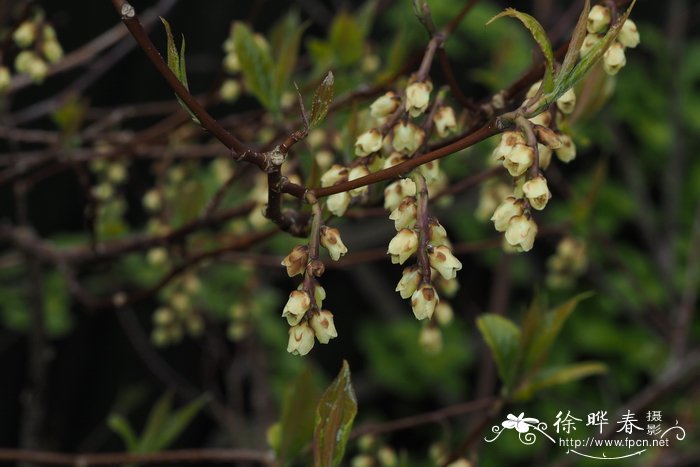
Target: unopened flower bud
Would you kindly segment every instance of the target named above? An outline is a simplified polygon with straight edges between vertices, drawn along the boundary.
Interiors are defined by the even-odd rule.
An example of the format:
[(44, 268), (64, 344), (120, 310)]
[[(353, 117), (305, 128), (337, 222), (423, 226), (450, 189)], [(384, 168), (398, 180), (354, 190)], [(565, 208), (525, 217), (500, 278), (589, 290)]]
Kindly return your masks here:
[(453, 109), (448, 106), (442, 106), (434, 113), (433, 120), (438, 135), (443, 138), (456, 129), (456, 118)]
[(467, 460), (463, 458), (450, 463), (445, 467), (472, 467), (472, 463)]
[(607, 7), (600, 5), (596, 5), (591, 8), (588, 16), (587, 23), (587, 31), (590, 33), (597, 33), (601, 32), (606, 29), (609, 24), (611, 19), (611, 15), (610, 11)]
[(157, 266), (163, 265), (167, 261), (168, 257), (168, 253), (166, 249), (162, 247), (155, 247), (148, 250), (146, 257), (147, 261), (150, 265)]
[(324, 310), (318, 313), (314, 313), (310, 320), (310, 325), (313, 330), (318, 341), (322, 344), (327, 344), (329, 340), (338, 336), (336, 328), (334, 324), (333, 315), (330, 311)]
[(600, 41), (602, 40), (602, 36), (595, 34), (587, 34), (584, 39), (582, 43), (580, 51), (580, 55), (582, 58), (588, 54), (596, 45)]
[(308, 354), (314, 345), (314, 332), (308, 324), (306, 322), (290, 327), (289, 338), (287, 350), (290, 354), (302, 356)]
[(417, 320), (430, 319), (432, 316), (438, 303), (439, 298), (437, 293), (432, 285), (428, 283), (424, 283), (412, 294), (411, 299), (412, 310)]
[[(348, 175), (348, 181), (350, 181), (361, 178), (370, 174), (369, 169), (363, 165), (359, 165), (351, 168)], [(349, 192), (351, 196), (359, 196), (363, 195), (368, 192), (368, 186), (363, 186), (350, 190)]]
[(175, 314), (170, 308), (166, 307), (159, 307), (154, 313), (152, 318), (153, 323), (159, 326), (166, 326), (171, 323), (175, 320)]
[(621, 68), (625, 66), (626, 62), (624, 47), (620, 42), (614, 41), (603, 55), (603, 67), (608, 75), (616, 75)]
[(565, 114), (569, 114), (573, 112), (576, 104), (576, 95), (574, 90), (575, 89), (571, 88), (563, 94), (556, 102), (557, 106), (561, 112)]
[(287, 273), (289, 277), (293, 277), (296, 275), (303, 274), (306, 269), (308, 261), (308, 245), (297, 245), (292, 250), (284, 259), (281, 264), (286, 267)]
[(241, 86), (238, 80), (232, 79), (225, 80), (220, 89), (219, 94), (223, 101), (231, 103), (237, 100), (241, 93)]
[(4, 93), (11, 85), (11, 74), (8, 68), (4, 66), (0, 66), (0, 94)]
[(438, 354), (442, 349), (442, 332), (435, 326), (428, 325), (422, 328), (419, 337), (419, 343), (425, 352), (431, 354)]
[(506, 168), (511, 176), (518, 177), (526, 172), (533, 163), (535, 156), (533, 148), (525, 144), (517, 144), (509, 154), (504, 158), (503, 163), (504, 168)]
[(433, 160), (421, 165), (418, 169), (425, 179), (428, 184), (432, 183), (439, 178), (440, 173), (439, 160)]
[(406, 89), (405, 107), (410, 116), (415, 118), (425, 112), (429, 104), (430, 98), (430, 93), (432, 90), (432, 84), (428, 81), (423, 82), (418, 82), (410, 84)]
[(19, 48), (24, 49), (28, 47), (35, 41), (36, 37), (36, 27), (34, 23), (30, 21), (23, 21), (15, 30), (12, 36), (15, 43)]
[(533, 117), (529, 119), (533, 124), (540, 125), (545, 127), (549, 127), (551, 123), (552, 115), (550, 111), (546, 110)]
[(523, 214), (522, 200), (517, 199), (512, 196), (508, 196), (498, 207), (491, 218), (494, 223), (495, 230), (499, 232), (504, 232), (507, 230), (509, 223), (512, 218)]
[(294, 326), (298, 324), (309, 309), (311, 305), (311, 298), (307, 292), (302, 290), (295, 290), (290, 293), (289, 298), (283, 310), (282, 317), (286, 318), (290, 326)]
[(409, 155), (415, 153), (422, 144), (425, 138), (425, 133), (421, 128), (410, 122), (401, 122), (393, 127), (393, 136), (392, 145), (395, 150)]
[(125, 181), (127, 177), (127, 172), (126, 168), (123, 163), (119, 162), (110, 163), (107, 169), (107, 177), (112, 183), (119, 184)]
[(537, 225), (532, 219), (524, 215), (520, 215), (511, 218), (509, 225), (505, 233), (505, 239), (509, 245), (516, 247), (519, 251), (528, 251), (532, 249), (537, 232)]
[(546, 179), (541, 176), (537, 176), (526, 182), (523, 186), (523, 192), (528, 199), (530, 206), (537, 210), (543, 210), (551, 196), (551, 194), (548, 188)]
[(400, 104), (400, 98), (395, 93), (390, 91), (376, 99), (370, 106), (370, 112), (371, 116), (378, 119), (387, 117), (395, 112), (398, 108)]
[(342, 217), (346, 211), (350, 203), (352, 198), (348, 192), (341, 192), (328, 196), (326, 203), (326, 205), (329, 211), (336, 216)]
[(341, 238), (339, 230), (331, 227), (323, 226), (321, 229), (321, 245), (325, 247), (334, 261), (338, 261), (340, 257), (346, 254), (348, 250)]
[(439, 324), (443, 326), (447, 325), (452, 322), (454, 316), (454, 312), (451, 306), (448, 302), (444, 301), (440, 301), (436, 307), (435, 312), (436, 319)]
[(382, 147), (383, 138), (381, 133), (377, 128), (373, 128), (358, 136), (355, 143), (355, 153), (357, 156), (364, 157), (374, 152), (379, 151)]
[(431, 249), (428, 254), (430, 265), (440, 273), (443, 278), (448, 280), (456, 278), (456, 272), (462, 269), (462, 264), (452, 253), (448, 247), (443, 245)]
[(389, 211), (392, 211), (398, 207), (401, 202), (405, 197), (414, 196), (416, 195), (416, 185), (411, 179), (405, 178), (392, 183), (387, 186), (384, 191), (384, 208)]
[(631, 19), (627, 19), (623, 25), (617, 38), (618, 41), (625, 47), (631, 48), (635, 48), (640, 42), (640, 36), (636, 25)]
[(416, 222), (417, 208), (416, 199), (413, 197), (406, 197), (401, 202), (397, 208), (390, 214), (389, 219), (394, 221), (396, 230), (399, 231), (405, 228), (412, 229)]
[(347, 181), (349, 173), (349, 170), (345, 167), (338, 164), (334, 164), (331, 168), (326, 171), (321, 177), (320, 181), (322, 187), (329, 187), (341, 182)]
[(540, 170), (546, 170), (550, 164), (552, 155), (552, 150), (546, 146), (542, 144), (538, 143), (539, 166)]
[(61, 46), (58, 41), (54, 40), (45, 40), (42, 46), (42, 52), (45, 58), (52, 64), (57, 62), (63, 58), (64, 54), (63, 50)]
[(573, 141), (569, 135), (565, 134), (561, 134), (559, 137), (562, 144), (561, 147), (555, 150), (556, 156), (563, 162), (567, 163), (575, 159), (576, 155), (576, 147)]
[(315, 161), (318, 166), (320, 170), (327, 170), (331, 167), (333, 163), (335, 158), (332, 152), (324, 149), (317, 152), (314, 157)]
[(407, 160), (406, 156), (398, 152), (392, 152), (386, 159), (383, 164), (383, 169), (390, 168), (403, 162)]
[(377, 453), (377, 458), (379, 461), (381, 467), (396, 467), (398, 464), (398, 458), (394, 450), (387, 446), (382, 446)]
[(238, 55), (234, 52), (228, 52), (224, 58), (223, 63), (223, 67), (226, 72), (230, 74), (234, 74), (241, 70), (240, 61)]
[(366, 454), (361, 454), (353, 457), (351, 463), (351, 467), (374, 467), (374, 460), (373, 456)]
[(560, 148), (562, 144), (560, 139), (556, 132), (550, 128), (539, 125), (535, 125), (534, 129), (538, 142), (544, 145), (550, 149), (556, 149)]
[(421, 280), (422, 276), (417, 265), (413, 265), (404, 269), (400, 280), (395, 289), (396, 292), (399, 292), (400, 296), (404, 299), (410, 298), (416, 290)]
[(542, 85), (542, 81), (540, 80), (531, 85), (526, 94), (526, 99), (530, 99), (534, 98), (537, 93)]

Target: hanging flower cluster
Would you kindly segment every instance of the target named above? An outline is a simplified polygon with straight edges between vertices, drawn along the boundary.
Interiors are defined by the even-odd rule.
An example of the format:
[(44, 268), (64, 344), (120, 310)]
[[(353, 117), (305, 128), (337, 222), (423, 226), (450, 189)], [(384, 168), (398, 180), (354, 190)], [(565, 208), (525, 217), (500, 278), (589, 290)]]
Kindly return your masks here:
[(549, 286), (553, 288), (564, 288), (572, 285), (576, 279), (586, 270), (588, 263), (587, 250), (586, 243), (581, 239), (568, 236), (561, 239), (557, 246), (555, 254), (550, 257), (547, 262), (547, 276), (546, 281)]
[(297, 289), (291, 292), (282, 314), (290, 326), (287, 351), (295, 355), (306, 355), (313, 347), (316, 339), (320, 344), (326, 344), (338, 335), (334, 323), (333, 315), (330, 311), (322, 309), (322, 304), (326, 296), (325, 290), (318, 281), (325, 269), (323, 264), (318, 258), (318, 243), (326, 248), (332, 260), (337, 261), (348, 251), (342, 240), (338, 229), (323, 225), (316, 233), (312, 227), (312, 235), (319, 235), (311, 241), (311, 245), (298, 245), (285, 257), (281, 264), (286, 267), (288, 277), (301, 275), (304, 279)]

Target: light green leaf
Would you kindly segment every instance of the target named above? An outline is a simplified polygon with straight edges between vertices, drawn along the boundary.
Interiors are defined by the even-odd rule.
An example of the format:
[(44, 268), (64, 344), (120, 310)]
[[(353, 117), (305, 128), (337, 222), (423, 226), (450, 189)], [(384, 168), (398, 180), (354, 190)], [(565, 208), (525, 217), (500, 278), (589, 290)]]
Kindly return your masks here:
[[(167, 60), (168, 66), (185, 88), (189, 91), (186, 69), (185, 58), (185, 40), (183, 35), (181, 48), (179, 54), (175, 44), (171, 28), (168, 21), (161, 17), (160, 18), (166, 31), (167, 47)], [(180, 97), (176, 95), (176, 97), (181, 106), (186, 110), (194, 122), (201, 124), (199, 120), (196, 116)]]
[(549, 311), (543, 319), (538, 332), (528, 349), (523, 350), (527, 356), (525, 364), (525, 368), (530, 369), (534, 368), (541, 364), (547, 356), (550, 349), (556, 338), (560, 332), (564, 324), (578, 304), (583, 300), (592, 296), (592, 293), (587, 292), (578, 295)]
[(311, 110), (309, 125), (311, 129), (323, 121), (327, 113), (334, 94), (334, 76), (331, 70), (329, 71), (321, 83), (316, 89), (313, 98)]
[(590, 10), (590, 0), (585, 0), (584, 8), (580, 15), (575, 28), (574, 29), (571, 40), (568, 47), (567, 53), (563, 61), (559, 74), (565, 74), (569, 73), (575, 64), (579, 56), (581, 47), (587, 33), (587, 21)]
[(607, 372), (607, 368), (604, 364), (596, 362), (583, 362), (559, 368), (545, 370), (541, 372), (535, 377), (525, 383), (518, 389), (514, 395), (514, 399), (519, 400), (526, 400), (530, 398), (539, 391), (548, 387), (569, 383), (592, 375), (601, 374)]
[(313, 374), (308, 366), (285, 392), (280, 423), (280, 434), (279, 447), (276, 451), (278, 458), (285, 462), (292, 461), (313, 438), (316, 406), (321, 393), (313, 380)]
[(317, 408), (315, 421), (314, 440), (314, 467), (327, 467), (336, 466), (340, 464), (355, 416), (357, 412), (357, 401), (351, 384), (350, 371), (347, 361), (343, 361), (343, 365), (338, 375), (322, 396)]
[(274, 82), (275, 92), (278, 96), (282, 95), (288, 85), (289, 79), (293, 71), (297, 61), (301, 39), (304, 31), (308, 25), (308, 23), (300, 25), (298, 15), (294, 12), (286, 15), (274, 29), (271, 34), (271, 41), (273, 48), (275, 66), (274, 77)]
[(487, 25), (500, 18), (506, 16), (514, 17), (521, 21), (527, 28), (530, 32), (533, 38), (537, 43), (542, 51), (545, 59), (545, 73), (542, 86), (545, 93), (551, 92), (554, 86), (553, 82), (554, 70), (554, 56), (550, 42), (544, 29), (538, 21), (533, 17), (525, 13), (520, 12), (512, 8), (508, 8), (500, 13), (487, 22)]
[(477, 326), (492, 353), (495, 362), (500, 376), (503, 382), (506, 393), (511, 390), (517, 370), (518, 350), (520, 343), (520, 329), (513, 322), (502, 316), (494, 314), (485, 314), (477, 318)]
[(247, 88), (260, 102), (268, 110), (275, 112), (279, 111), (280, 100), (274, 80), (275, 74), (272, 57), (268, 46), (258, 43), (250, 29), (243, 22), (235, 22), (233, 32), (234, 46), (240, 62), (242, 72)]
[(210, 399), (209, 395), (204, 394), (177, 410), (173, 413), (169, 415), (162, 425), (161, 429), (154, 441), (154, 448), (158, 451), (167, 448), (185, 430), (192, 420), (209, 401)]
[(335, 18), (331, 26), (329, 36), (329, 41), (339, 64), (345, 66), (354, 64), (361, 58), (364, 52), (364, 41), (363, 30), (361, 26), (353, 16), (346, 12), (340, 12)]
[(132, 428), (127, 420), (122, 415), (116, 414), (111, 414), (107, 420), (107, 424), (111, 430), (120, 436), (125, 445), (128, 452), (135, 452), (138, 445), (138, 440)]
[(158, 450), (157, 444), (157, 440), (169, 415), (172, 405), (173, 394), (169, 392), (160, 397), (150, 412), (143, 431), (141, 435), (138, 450), (140, 452), (152, 452)]

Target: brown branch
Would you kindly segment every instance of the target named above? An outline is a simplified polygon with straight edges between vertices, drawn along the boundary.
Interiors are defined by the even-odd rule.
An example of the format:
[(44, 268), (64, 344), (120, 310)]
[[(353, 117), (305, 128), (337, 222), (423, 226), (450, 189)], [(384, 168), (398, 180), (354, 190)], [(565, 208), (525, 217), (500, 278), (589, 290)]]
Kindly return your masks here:
[(273, 465), (273, 455), (267, 452), (247, 449), (190, 449), (167, 451), (156, 453), (99, 453), (69, 454), (45, 451), (36, 451), (9, 449), (0, 448), (0, 460), (11, 462), (32, 462), (41, 464), (83, 467), (94, 465), (116, 465), (132, 463), (176, 463), (180, 462), (201, 463), (205, 462), (216, 463), (239, 462), (251, 462), (266, 465)]

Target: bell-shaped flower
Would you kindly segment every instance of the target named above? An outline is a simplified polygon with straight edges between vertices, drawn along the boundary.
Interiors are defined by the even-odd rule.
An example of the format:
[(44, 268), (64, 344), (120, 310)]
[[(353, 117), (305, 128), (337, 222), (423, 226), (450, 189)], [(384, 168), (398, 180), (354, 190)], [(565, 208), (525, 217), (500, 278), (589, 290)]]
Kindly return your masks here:
[(323, 226), (321, 229), (321, 234), (320, 239), (321, 245), (325, 247), (334, 261), (338, 261), (340, 257), (346, 254), (348, 250), (341, 239), (340, 232), (337, 228)]
[(347, 192), (341, 192), (328, 196), (326, 203), (326, 205), (329, 211), (336, 216), (342, 217), (347, 209), (352, 199), (351, 195)]
[(415, 197), (406, 197), (401, 202), (397, 208), (390, 213), (389, 219), (393, 220), (395, 224), (395, 229), (398, 231), (405, 228), (412, 229), (416, 222), (417, 210), (417, 205)]
[(435, 247), (428, 251), (429, 260), (431, 267), (438, 271), (443, 278), (448, 280), (456, 278), (456, 272), (462, 269), (462, 263), (454, 256), (449, 248), (443, 245)]
[[(369, 170), (365, 165), (360, 165), (352, 168), (349, 172), (348, 181), (356, 180), (370, 174)], [(368, 192), (368, 186), (363, 186), (350, 190), (349, 192), (351, 196), (359, 196), (363, 195)]]
[(401, 100), (394, 92), (389, 91), (375, 100), (370, 106), (370, 113), (372, 117), (379, 119), (384, 118), (394, 113), (399, 107)]
[(287, 349), (288, 352), (294, 355), (298, 355), (302, 356), (308, 354), (314, 345), (314, 331), (306, 322), (290, 327), (289, 333), (289, 337)]
[(305, 314), (309, 309), (311, 305), (311, 298), (307, 292), (302, 290), (295, 290), (290, 293), (289, 298), (283, 310), (282, 317), (286, 318), (290, 326), (293, 326), (299, 323)]
[(431, 318), (439, 301), (438, 295), (434, 287), (428, 283), (424, 283), (411, 295), (411, 304), (413, 312), (417, 320), (429, 319)]
[(384, 208), (389, 211), (392, 211), (398, 207), (401, 202), (405, 197), (414, 196), (416, 195), (416, 185), (411, 179), (405, 178), (392, 183), (387, 186), (384, 191)]
[(444, 138), (456, 129), (457, 124), (454, 110), (448, 106), (443, 106), (438, 108), (433, 117), (433, 121), (437, 132), (440, 137)]
[(522, 188), (525, 196), (527, 197), (531, 207), (537, 210), (543, 210), (551, 196), (551, 194), (548, 188), (546, 179), (542, 176), (537, 176), (525, 182)]
[(334, 322), (332, 312), (325, 310), (323, 310), (318, 313), (314, 313), (310, 320), (310, 325), (314, 332), (317, 340), (322, 344), (327, 344), (329, 340), (338, 336)]
[(292, 250), (283, 260), (281, 264), (286, 267), (288, 276), (292, 277), (299, 274), (303, 274), (306, 269), (308, 261), (308, 245), (297, 245)]
[(538, 228), (536, 223), (532, 219), (525, 215), (520, 215), (512, 218), (506, 231), (505, 232), (505, 238), (508, 244), (516, 248), (520, 251), (528, 251), (532, 249)]
[(587, 21), (587, 31), (590, 33), (598, 33), (603, 31), (610, 24), (611, 18), (611, 14), (610, 9), (602, 5), (595, 5), (590, 9)]
[(523, 201), (512, 196), (509, 196), (501, 203), (495, 211), (491, 219), (494, 223), (495, 230), (499, 232), (505, 232), (507, 229), (512, 218), (523, 214)]
[(556, 104), (558, 108), (562, 113), (566, 114), (570, 114), (574, 111), (576, 103), (576, 95), (574, 89), (570, 87), (562, 96), (557, 99)]
[(575, 159), (576, 155), (576, 147), (573, 141), (569, 135), (565, 134), (561, 134), (559, 137), (562, 144), (560, 148), (556, 149), (555, 152), (557, 158), (563, 162), (567, 163)]
[(393, 127), (393, 134), (392, 145), (395, 151), (410, 155), (416, 152), (424, 142), (425, 137), (425, 133), (421, 128), (410, 122), (400, 122)]
[(409, 85), (406, 89), (405, 107), (410, 116), (415, 118), (425, 112), (429, 104), (430, 98), (430, 93), (432, 90), (432, 85), (428, 80), (423, 82), (416, 82)]
[(533, 148), (524, 144), (517, 144), (509, 154), (504, 158), (503, 163), (504, 168), (506, 168), (511, 176), (518, 177), (525, 173), (533, 163), (535, 157)]
[(410, 298), (416, 290), (421, 280), (422, 275), (417, 265), (415, 265), (404, 268), (401, 278), (395, 289), (396, 292), (399, 292), (400, 296), (404, 299)]
[(383, 137), (380, 131), (376, 128), (372, 128), (358, 136), (355, 143), (355, 154), (358, 156), (363, 157), (378, 151), (382, 148)]
[(631, 19), (627, 19), (623, 25), (617, 38), (617, 39), (624, 47), (631, 48), (635, 48), (640, 42), (640, 36), (636, 25)]
[(410, 256), (416, 252), (418, 244), (418, 237), (415, 231), (407, 229), (402, 229), (391, 240), (388, 247), (387, 254), (391, 255), (391, 260), (393, 264), (403, 264)]
[(625, 66), (626, 62), (624, 47), (620, 42), (614, 41), (604, 54), (603, 57), (603, 68), (608, 75), (616, 75), (619, 71), (619, 70)]
[(322, 175), (320, 181), (322, 187), (329, 187), (341, 182), (347, 181), (349, 173), (348, 168), (338, 164), (334, 164)]

